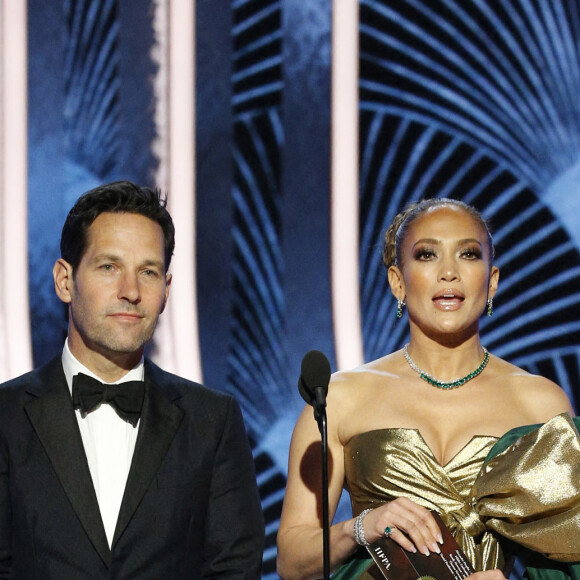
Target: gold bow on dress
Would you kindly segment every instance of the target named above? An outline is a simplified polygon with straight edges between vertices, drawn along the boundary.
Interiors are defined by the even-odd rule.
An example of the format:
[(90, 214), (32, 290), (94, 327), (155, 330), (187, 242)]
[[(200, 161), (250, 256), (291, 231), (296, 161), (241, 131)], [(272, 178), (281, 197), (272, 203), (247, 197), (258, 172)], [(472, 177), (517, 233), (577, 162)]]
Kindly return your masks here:
[[(551, 559), (566, 562), (580, 562), (580, 438), (575, 423), (580, 425), (580, 420), (561, 414), (542, 425), (530, 425), (514, 429), (496, 441), (494, 437), (476, 436), (446, 465), (439, 464), (417, 430), (396, 428), (372, 431), (356, 435), (345, 447), (345, 470), (355, 516), (366, 507), (373, 508), (397, 497), (404, 496), (427, 508), (438, 512), (476, 570), (504, 567), (504, 557), (499, 541), (502, 536)], [(371, 564), (361, 561), (346, 563), (347, 568), (355, 565), (357, 572), (336, 575), (341, 578), (371, 578), (360, 568)]]
[(561, 414), (534, 430), (518, 438), (506, 449), (485, 463), (470, 492), (470, 503), (486, 528), (490, 529), (522, 546), (540, 553), (552, 559), (564, 562), (580, 561), (580, 437), (572, 419), (566, 414)]

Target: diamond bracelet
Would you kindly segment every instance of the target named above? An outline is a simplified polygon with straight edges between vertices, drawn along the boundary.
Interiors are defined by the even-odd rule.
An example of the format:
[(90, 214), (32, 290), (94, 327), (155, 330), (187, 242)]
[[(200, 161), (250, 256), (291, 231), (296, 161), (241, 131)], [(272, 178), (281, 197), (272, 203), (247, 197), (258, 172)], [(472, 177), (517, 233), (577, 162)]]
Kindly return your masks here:
[(357, 544), (361, 546), (367, 546), (370, 544), (366, 540), (364, 532), (364, 517), (373, 510), (369, 508), (362, 511), (356, 518), (354, 524), (354, 538)]

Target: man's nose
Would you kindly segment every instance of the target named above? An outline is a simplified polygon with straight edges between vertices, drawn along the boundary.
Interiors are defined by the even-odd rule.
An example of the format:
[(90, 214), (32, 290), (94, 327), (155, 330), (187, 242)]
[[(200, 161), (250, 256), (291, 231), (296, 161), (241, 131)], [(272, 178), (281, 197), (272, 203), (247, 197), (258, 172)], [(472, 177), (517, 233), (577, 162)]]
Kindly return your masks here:
[(140, 301), (140, 287), (137, 275), (133, 273), (125, 272), (121, 277), (120, 281), (118, 299), (126, 300), (132, 303), (136, 303)]

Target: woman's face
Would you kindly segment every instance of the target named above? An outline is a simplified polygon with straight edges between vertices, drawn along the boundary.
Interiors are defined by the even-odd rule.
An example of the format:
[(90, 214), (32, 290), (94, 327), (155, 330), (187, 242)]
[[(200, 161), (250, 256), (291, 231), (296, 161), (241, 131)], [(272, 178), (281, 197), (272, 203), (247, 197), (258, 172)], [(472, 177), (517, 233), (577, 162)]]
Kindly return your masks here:
[(491, 259), (486, 232), (481, 224), (463, 209), (451, 206), (443, 206), (429, 210), (410, 225), (402, 244), (402, 265), (389, 268), (389, 281), (394, 296), (406, 300), (411, 330), (415, 327), (432, 336), (454, 333), (460, 334), (477, 332), (480, 317), (486, 306), (487, 299), (495, 295), (500, 270), (495, 267), (490, 268)]

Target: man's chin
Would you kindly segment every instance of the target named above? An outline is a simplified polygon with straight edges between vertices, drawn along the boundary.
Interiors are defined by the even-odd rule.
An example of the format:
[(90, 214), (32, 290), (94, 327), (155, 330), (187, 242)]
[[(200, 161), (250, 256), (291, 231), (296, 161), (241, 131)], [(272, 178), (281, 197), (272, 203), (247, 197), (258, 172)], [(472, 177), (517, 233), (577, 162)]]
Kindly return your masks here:
[(108, 342), (101, 344), (101, 346), (104, 355), (108, 354), (112, 356), (129, 356), (135, 354), (141, 354), (150, 338), (145, 339), (122, 341)]

